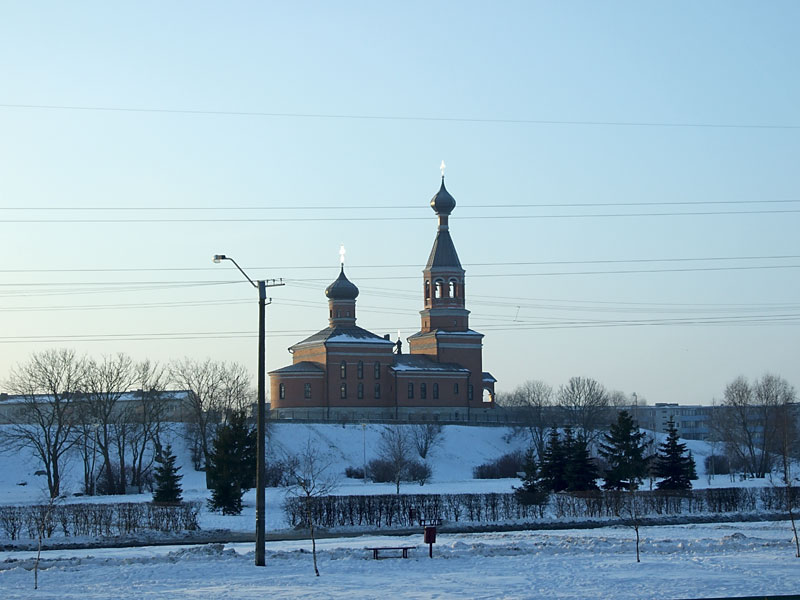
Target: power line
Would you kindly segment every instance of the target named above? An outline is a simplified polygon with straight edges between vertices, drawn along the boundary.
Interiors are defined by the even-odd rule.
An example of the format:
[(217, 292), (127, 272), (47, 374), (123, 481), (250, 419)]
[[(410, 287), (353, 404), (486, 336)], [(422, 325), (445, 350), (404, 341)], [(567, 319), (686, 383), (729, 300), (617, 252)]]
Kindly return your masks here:
[(377, 115), (353, 114), (272, 112), (254, 111), (206, 110), (151, 108), (40, 104), (0, 104), (0, 108), (10, 109), (47, 110), (152, 114), (173, 114), (203, 116), (218, 116), (340, 120), (464, 123), (540, 125), (551, 125), (621, 127), (670, 128), (741, 129), (792, 130), (800, 129), (800, 125), (782, 124), (766, 124), (754, 123), (750, 124), (695, 122), (616, 121), (522, 119), (514, 118), (439, 117), (429, 116)]
[[(320, 205), (300, 206), (296, 205), (274, 206), (162, 206), (106, 206), (102, 207), (92, 206), (14, 206), (0, 207), (0, 210), (15, 211), (42, 211), (133, 212), (151, 211), (155, 212), (204, 211), (278, 211), (333, 210), (337, 211), (348, 210), (369, 211), (392, 210), (403, 210), (428, 211), (423, 204), (385, 206), (365, 205), (336, 206)], [(571, 208), (653, 206), (746, 205), (751, 204), (784, 204), (799, 203), (800, 199), (762, 200), (674, 201), (650, 202), (544, 203), (494, 204), (458, 204), (459, 210), (511, 208)]]
[[(397, 217), (291, 217), (269, 218), (179, 218), (175, 219), (161, 218), (135, 218), (119, 219), (115, 218), (93, 219), (61, 219), (57, 218), (35, 219), (0, 219), (0, 223), (17, 224), (42, 224), (47, 223), (70, 224), (160, 223), (181, 224), (210, 223), (270, 223), (299, 222), (335, 222), (422, 221), (430, 221), (430, 217), (395, 216)], [(800, 209), (770, 210), (717, 211), (667, 212), (554, 214), (534, 215), (501, 215), (459, 216), (458, 220), (494, 220), (563, 219), (675, 217), (720, 216), (769, 214), (775, 215), (800, 213)]]
[[(764, 255), (760, 256), (742, 256), (724, 257), (720, 256), (700, 257), (639, 258), (623, 259), (560, 260), (553, 261), (502, 261), (463, 263), (464, 267), (556, 265), (647, 263), (724, 261), (779, 260), (799, 259), (800, 255)], [(28, 268), (0, 269), (0, 273), (68, 273), (121, 272), (180, 272), (219, 271), (216, 267), (131, 267), (127, 268), (52, 268), (32, 269)], [(245, 267), (254, 270), (304, 270), (321, 269), (330, 270), (334, 268), (329, 264), (324, 265), (285, 265), (255, 266)], [(366, 265), (347, 265), (352, 270), (360, 269), (419, 268), (420, 264), (368, 264)]]

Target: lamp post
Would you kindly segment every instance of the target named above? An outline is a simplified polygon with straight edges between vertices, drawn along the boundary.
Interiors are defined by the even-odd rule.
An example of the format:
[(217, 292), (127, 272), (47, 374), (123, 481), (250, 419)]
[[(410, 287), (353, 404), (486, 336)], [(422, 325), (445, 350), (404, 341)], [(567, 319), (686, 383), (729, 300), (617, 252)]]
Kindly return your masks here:
[(247, 280), (258, 290), (259, 298), (258, 372), (257, 391), (258, 410), (257, 415), (257, 462), (256, 485), (256, 525), (255, 566), (265, 566), (265, 427), (266, 413), (265, 390), (265, 322), (266, 288), (285, 285), (281, 280), (263, 280), (253, 281), (238, 264), (234, 259), (223, 255), (214, 255), (213, 262), (218, 264), (224, 260), (230, 260)]

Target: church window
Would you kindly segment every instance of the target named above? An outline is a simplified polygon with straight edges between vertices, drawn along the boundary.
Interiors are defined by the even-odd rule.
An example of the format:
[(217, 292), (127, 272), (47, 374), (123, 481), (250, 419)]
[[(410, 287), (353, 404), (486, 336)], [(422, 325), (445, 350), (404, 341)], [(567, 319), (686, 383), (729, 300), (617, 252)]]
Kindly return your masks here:
[(364, 397), (364, 387), (363, 383), (359, 382), (357, 388), (357, 398), (359, 399), (363, 399)]
[(448, 290), (450, 299), (451, 298), (455, 298), (457, 293), (457, 280), (455, 279), (450, 279), (449, 282), (449, 290)]
[(468, 384), (468, 400), (471, 401), (473, 400), (473, 394), (474, 394), (473, 390), (473, 386), (472, 384)]
[(281, 399), (285, 399), (285, 384), (280, 382), (279, 387), (279, 398)]
[(336, 317), (339, 318), (341, 317), (341, 311), (337, 310), (336, 313)]
[(363, 374), (364, 368), (363, 361), (359, 361), (357, 364), (357, 378), (359, 379), (363, 379)]
[(444, 282), (441, 278), (434, 281), (435, 288), (434, 292), (437, 299), (443, 297), (444, 287)]
[(376, 383), (374, 387), (374, 395), (375, 399), (380, 399), (381, 395), (381, 387), (380, 383)]
[(414, 386), (413, 382), (409, 382), (408, 385), (408, 398), (413, 400), (414, 396)]
[(304, 386), (304, 398), (309, 400), (312, 396), (311, 395), (311, 384), (309, 383), (305, 383)]
[(426, 300), (430, 298), (430, 280), (426, 280), (425, 282), (424, 289), (425, 298)]
[(376, 379), (380, 379), (381, 375), (381, 367), (380, 362), (376, 361), (374, 364), (374, 378)]
[(454, 395), (458, 395), (459, 391), (459, 385), (457, 382), (453, 384), (453, 393)]
[(345, 383), (341, 383), (340, 386), (340, 398), (342, 399), (346, 399), (347, 397), (347, 384)]
[(420, 399), (426, 399), (427, 397), (427, 387), (426, 383), (420, 383), (419, 390), (420, 395)]
[(346, 361), (342, 360), (340, 364), (340, 376), (342, 379), (346, 378)]
[(432, 387), (432, 393), (433, 399), (439, 399), (439, 388), (438, 383), (434, 383)]

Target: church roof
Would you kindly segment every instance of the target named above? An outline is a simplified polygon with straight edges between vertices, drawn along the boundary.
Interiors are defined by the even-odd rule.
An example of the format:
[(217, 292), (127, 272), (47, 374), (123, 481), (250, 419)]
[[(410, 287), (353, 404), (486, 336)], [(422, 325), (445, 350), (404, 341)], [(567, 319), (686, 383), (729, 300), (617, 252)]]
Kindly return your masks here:
[(326, 288), (325, 293), (329, 299), (356, 299), (359, 293), (357, 286), (348, 280), (344, 273), (344, 265), (342, 265), (340, 273), (337, 279)]
[(451, 237), (447, 229), (440, 229), (437, 233), (428, 261), (426, 265), (426, 270), (439, 268), (462, 269), (461, 264)]
[(395, 355), (394, 363), (391, 368), (396, 371), (412, 371), (441, 372), (469, 373), (469, 369), (454, 363), (443, 363), (437, 362), (425, 355), (413, 354)]
[(302, 345), (336, 343), (357, 343), (384, 344), (388, 346), (394, 346), (393, 342), (355, 325), (346, 327), (328, 327), (303, 340), (292, 346), (294, 348)]
[(308, 361), (302, 361), (270, 372), (270, 374), (276, 373), (287, 374), (293, 373), (300, 374), (324, 374), (324, 369), (315, 363)]
[(440, 189), (431, 200), (430, 204), (433, 210), (438, 214), (449, 215), (456, 206), (456, 202), (454, 198), (447, 190), (444, 183), (444, 177), (443, 175)]

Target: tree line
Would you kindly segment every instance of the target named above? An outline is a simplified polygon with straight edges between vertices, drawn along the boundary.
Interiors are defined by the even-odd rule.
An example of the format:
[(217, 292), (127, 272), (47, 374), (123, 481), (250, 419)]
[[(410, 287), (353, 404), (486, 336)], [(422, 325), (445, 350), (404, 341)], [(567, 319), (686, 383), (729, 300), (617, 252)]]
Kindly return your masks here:
[(175, 388), (186, 395), (180, 398), (188, 412), (185, 433), (195, 467), (203, 470), (211, 458), (211, 443), (216, 427), (225, 423), (232, 413), (246, 410), (253, 401), (250, 378), (245, 368), (235, 363), (188, 359), (162, 364), (147, 360), (137, 362), (123, 353), (95, 358), (85, 356), (68, 349), (54, 349), (32, 354), (28, 360), (13, 367), (4, 385), (6, 390), (19, 398), (11, 426), (2, 429), (3, 447), (6, 451), (29, 450), (40, 462), (50, 496), (54, 498), (61, 494), (62, 476), (67, 462), (77, 453), (83, 469), (83, 494), (124, 494), (131, 486), (140, 489), (152, 485), (153, 463), (160, 452), (169, 414), (176, 397)]

